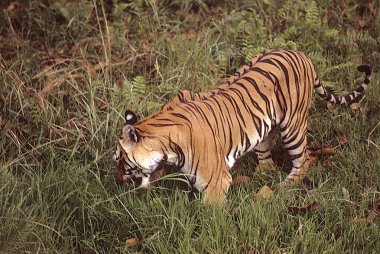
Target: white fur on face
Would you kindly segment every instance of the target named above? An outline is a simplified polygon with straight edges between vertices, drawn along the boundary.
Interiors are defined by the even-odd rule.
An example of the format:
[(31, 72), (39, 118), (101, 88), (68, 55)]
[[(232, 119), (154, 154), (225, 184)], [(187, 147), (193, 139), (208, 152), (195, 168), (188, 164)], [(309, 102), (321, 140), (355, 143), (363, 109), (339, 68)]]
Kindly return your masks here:
[(142, 168), (142, 172), (146, 174), (151, 174), (158, 166), (163, 157), (163, 155), (161, 152), (157, 151), (152, 151), (148, 153), (149, 154), (138, 156), (136, 159), (136, 160)]
[(117, 148), (113, 156), (113, 160), (118, 163), (120, 159), (121, 153), (119, 146), (117, 144)]
[(147, 177), (142, 177), (142, 181), (140, 187), (145, 188), (147, 188), (149, 186), (150, 182), (150, 175)]

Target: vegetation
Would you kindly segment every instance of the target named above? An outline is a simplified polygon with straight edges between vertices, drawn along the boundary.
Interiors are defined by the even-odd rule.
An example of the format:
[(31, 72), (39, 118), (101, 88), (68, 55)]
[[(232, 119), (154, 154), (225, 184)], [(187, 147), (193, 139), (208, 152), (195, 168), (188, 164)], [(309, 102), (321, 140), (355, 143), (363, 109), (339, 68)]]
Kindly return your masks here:
[[(378, 66), (380, 59), (380, 14), (378, 1), (356, 0), (311, 1), (301, 0), (206, 1), (196, 0), (76, 1), (54, 0), (21, 0), (17, 2), (3, 0), (0, 4), (0, 157), (0, 253), (301, 253), (376, 253), (380, 248), (380, 156), (380, 115), (379, 107), (380, 85)], [(362, 62), (373, 66), (374, 72), (367, 96), (360, 104), (350, 108), (326, 108), (326, 103), (316, 97), (313, 104), (309, 137), (312, 147), (333, 147), (334, 155), (316, 162), (306, 182), (276, 192), (269, 199), (254, 197), (251, 193), (265, 186), (273, 187), (286, 176), (288, 160), (278, 156), (279, 171), (270, 175), (254, 173), (255, 161), (247, 157), (234, 175), (248, 175), (252, 179), (249, 183), (234, 185), (223, 208), (201, 207), (199, 194), (193, 192), (179, 175), (165, 177), (158, 185), (145, 191), (116, 185), (114, 175), (115, 166), (111, 159), (123, 120), (124, 109), (132, 109), (145, 116), (157, 109), (182, 89), (201, 91), (214, 87), (218, 80), (230, 74), (249, 58), (265, 48), (288, 47), (303, 50), (312, 58), (325, 85), (340, 93), (352, 90), (364, 77), (354, 69)], [(284, 154), (279, 143), (275, 154)]]

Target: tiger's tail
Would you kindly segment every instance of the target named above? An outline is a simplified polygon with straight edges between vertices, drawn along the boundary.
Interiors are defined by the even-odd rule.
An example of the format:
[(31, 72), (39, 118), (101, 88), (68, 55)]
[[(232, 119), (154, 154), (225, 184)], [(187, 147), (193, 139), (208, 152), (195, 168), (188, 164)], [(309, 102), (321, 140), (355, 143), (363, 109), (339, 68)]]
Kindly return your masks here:
[(351, 93), (344, 96), (337, 96), (333, 94), (329, 91), (324, 88), (319, 78), (316, 78), (314, 85), (314, 89), (319, 96), (332, 103), (342, 105), (349, 105), (355, 101), (359, 100), (363, 97), (363, 93), (364, 91), (367, 87), (370, 82), (371, 76), (371, 68), (367, 65), (361, 65), (356, 68), (360, 72), (364, 72), (365, 76), (364, 80), (360, 86), (355, 90)]

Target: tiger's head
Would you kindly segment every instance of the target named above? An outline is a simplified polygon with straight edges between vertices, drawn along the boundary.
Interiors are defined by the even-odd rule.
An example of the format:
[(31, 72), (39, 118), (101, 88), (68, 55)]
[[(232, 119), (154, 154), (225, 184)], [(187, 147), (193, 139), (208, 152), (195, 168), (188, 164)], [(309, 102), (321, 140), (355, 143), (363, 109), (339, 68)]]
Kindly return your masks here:
[(121, 185), (126, 185), (133, 184), (140, 187), (147, 187), (151, 181), (156, 179), (161, 172), (165, 165), (176, 164), (177, 158), (177, 154), (172, 150), (173, 146), (169, 138), (156, 133), (154, 134), (150, 133), (144, 128), (144, 124), (139, 124), (136, 115), (131, 111), (127, 110), (125, 114), (125, 121), (117, 146), (116, 151), (113, 158), (117, 165), (116, 178), (116, 182)]

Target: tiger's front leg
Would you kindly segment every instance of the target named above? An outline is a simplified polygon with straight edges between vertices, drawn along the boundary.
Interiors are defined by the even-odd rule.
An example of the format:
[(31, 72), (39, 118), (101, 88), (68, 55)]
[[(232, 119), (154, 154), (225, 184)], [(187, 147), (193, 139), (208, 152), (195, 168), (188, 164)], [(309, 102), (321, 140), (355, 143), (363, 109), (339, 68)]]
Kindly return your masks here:
[(232, 178), (229, 172), (228, 166), (224, 163), (224, 165), (216, 169), (209, 171), (208, 177), (209, 178), (198, 175), (202, 178), (198, 179), (203, 183), (199, 186), (197, 186), (198, 190), (202, 190), (204, 195), (202, 203), (207, 205), (214, 204), (218, 205), (222, 205), (226, 197), (227, 193), (232, 181)]

